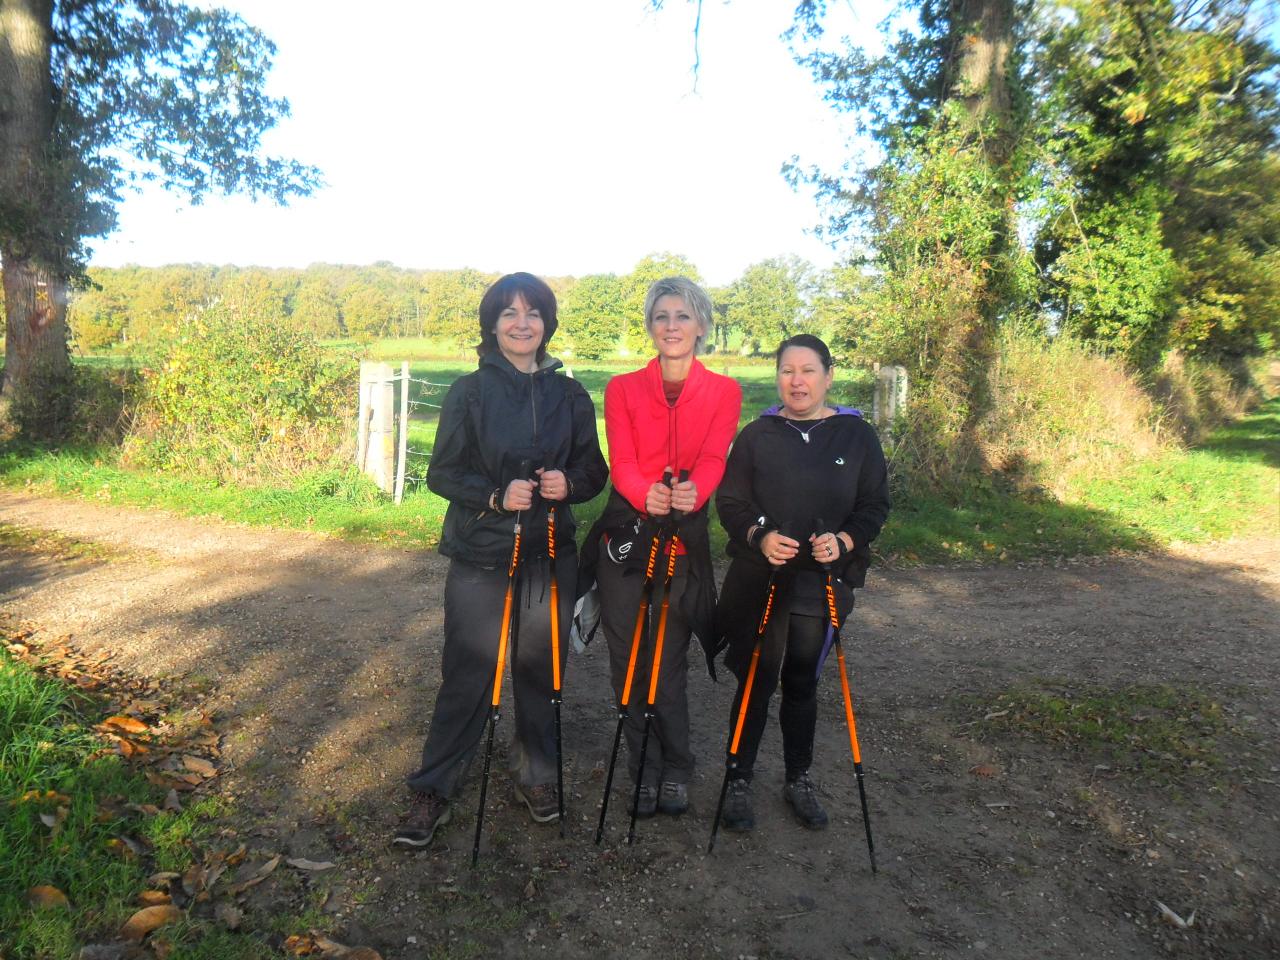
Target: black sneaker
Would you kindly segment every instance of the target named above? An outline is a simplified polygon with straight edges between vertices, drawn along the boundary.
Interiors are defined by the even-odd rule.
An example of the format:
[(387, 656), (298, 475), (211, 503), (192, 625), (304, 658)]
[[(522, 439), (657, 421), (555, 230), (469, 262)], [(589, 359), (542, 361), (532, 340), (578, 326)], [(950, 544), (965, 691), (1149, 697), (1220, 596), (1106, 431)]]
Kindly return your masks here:
[(686, 812), (689, 806), (688, 789), (687, 784), (668, 781), (663, 781), (660, 786), (657, 804), (657, 810), (667, 815), (680, 815)]
[(408, 811), (402, 817), (401, 826), (397, 829), (392, 842), (413, 847), (423, 847), (430, 843), (437, 829), (449, 821), (451, 812), (449, 800), (435, 793), (419, 791), (415, 793)]
[(641, 785), (635, 810), (636, 816), (640, 818), (647, 818), (655, 815), (658, 804), (658, 787), (649, 785)]
[(754, 828), (755, 822), (752, 801), (751, 781), (744, 779), (733, 779), (729, 782), (720, 822), (724, 828), (731, 831), (746, 832)]
[(783, 791), (784, 798), (791, 807), (797, 818), (805, 827), (816, 830), (825, 829), (828, 825), (828, 816), (817, 798), (817, 789), (807, 772), (794, 779), (785, 783)]
[(513, 785), (515, 798), (526, 805), (534, 822), (543, 823), (557, 819), (559, 815), (559, 802), (556, 787), (552, 784), (541, 784), (529, 787), (523, 787), (517, 783)]

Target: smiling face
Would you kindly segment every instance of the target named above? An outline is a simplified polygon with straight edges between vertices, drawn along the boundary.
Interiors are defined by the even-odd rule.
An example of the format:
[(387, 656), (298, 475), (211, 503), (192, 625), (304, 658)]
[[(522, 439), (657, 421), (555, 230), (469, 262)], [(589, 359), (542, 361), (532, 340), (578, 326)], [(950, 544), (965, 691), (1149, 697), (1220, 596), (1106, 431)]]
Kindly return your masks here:
[(660, 357), (671, 359), (682, 359), (694, 355), (699, 336), (704, 336), (707, 331), (683, 298), (677, 295), (666, 295), (659, 298), (654, 305), (648, 329)]
[(510, 304), (500, 312), (494, 331), (499, 348), (505, 358), (517, 369), (528, 372), (536, 369), (537, 361), (536, 356), (544, 335), (544, 324), (540, 311), (528, 305), (523, 296), (517, 293)]
[(832, 383), (832, 372), (824, 367), (822, 359), (814, 349), (801, 346), (787, 347), (779, 359), (777, 375), (777, 385), (779, 396), (784, 406), (784, 414), (793, 419), (811, 419), (817, 416), (823, 407), (827, 393)]

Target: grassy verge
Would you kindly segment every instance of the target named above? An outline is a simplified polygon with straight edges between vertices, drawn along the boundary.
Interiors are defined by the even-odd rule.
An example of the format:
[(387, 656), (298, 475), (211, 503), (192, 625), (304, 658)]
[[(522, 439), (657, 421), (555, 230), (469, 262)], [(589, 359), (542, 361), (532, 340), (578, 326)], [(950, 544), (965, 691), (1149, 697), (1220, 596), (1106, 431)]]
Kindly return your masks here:
[(1280, 487), (1280, 397), (1260, 406), (1254, 413), (1217, 430), (1200, 447), (1172, 452), (1140, 464), (1118, 476), (1094, 479), (1070, 489), (1065, 500), (1022, 498), (984, 483), (973, 485), (963, 501), (924, 496), (896, 504), (890, 523), (878, 544), (880, 550), (911, 562), (1006, 560), (1103, 554), (1119, 550), (1147, 550), (1180, 542), (1197, 543), (1275, 531), (1280, 523), (1276, 492)]
[(984, 698), (965, 698), (963, 709), (982, 712), (975, 731), (978, 736), (1009, 735), (1058, 746), (1090, 762), (1157, 782), (1188, 777), (1215, 777), (1227, 768), (1229, 741), (1243, 742), (1243, 732), (1232, 724), (1222, 703), (1209, 693), (1189, 685), (1137, 684), (1108, 688), (1062, 680), (1041, 679), (1030, 685), (1019, 685)]
[[(880, 553), (902, 563), (1033, 559), (1149, 549), (1176, 541), (1203, 542), (1277, 528), (1276, 492), (1280, 477), (1280, 399), (1274, 399), (1251, 415), (1217, 431), (1200, 448), (1170, 453), (1114, 478), (1100, 479), (1071, 491), (1067, 501), (1025, 499), (987, 484), (973, 484), (962, 501), (920, 495), (899, 502), (877, 546)], [(11, 444), (0, 446), (0, 485), (116, 503), (162, 508), (193, 516), (214, 516), (235, 522), (319, 531), (347, 539), (425, 548), (437, 546), (446, 503), (420, 485), (412, 485), (400, 507), (370, 492), (349, 474), (329, 473), (303, 477), (291, 487), (245, 487), (185, 476), (134, 472), (115, 466), (113, 450), (100, 448), (51, 449)], [(766, 375), (746, 384), (748, 417), (765, 404), (770, 381)], [(411, 446), (429, 447), (435, 433), (430, 416), (412, 425)], [(574, 509), (583, 529), (600, 513), (602, 498)], [(446, 378), (455, 369), (440, 363), (414, 367), (415, 374)], [(590, 388), (601, 392), (608, 372), (596, 370)], [(713, 524), (718, 553), (724, 545), (718, 526)]]
[[(182, 811), (156, 810), (164, 795), (117, 754), (104, 751), (105, 741), (91, 728), (102, 712), (96, 700), (39, 673), (0, 648), (0, 865), (0, 955), (38, 959), (75, 957), (82, 945), (116, 941), (122, 926), (142, 907), (141, 894), (156, 887), (151, 869), (183, 872), (193, 864), (192, 850), (211, 832), (210, 819), (223, 811), (214, 799), (191, 802)], [(213, 929), (211, 923), (189, 915), (151, 935), (179, 956), (201, 960), (247, 960), (274, 955), (257, 936)]]

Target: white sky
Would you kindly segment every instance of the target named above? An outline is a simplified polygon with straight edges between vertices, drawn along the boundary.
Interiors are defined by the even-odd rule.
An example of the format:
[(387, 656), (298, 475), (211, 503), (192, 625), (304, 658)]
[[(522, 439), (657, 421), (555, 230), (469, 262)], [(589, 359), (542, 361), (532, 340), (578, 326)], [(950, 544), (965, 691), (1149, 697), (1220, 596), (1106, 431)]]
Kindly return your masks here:
[[(127, 198), (120, 210), (120, 230), (95, 246), (94, 266), (204, 262), (272, 266), (389, 261), (406, 267), (574, 275), (629, 271), (643, 255), (664, 250), (688, 256), (712, 285), (730, 282), (748, 265), (768, 257), (794, 253), (824, 267), (834, 254), (807, 233), (820, 217), (810, 194), (790, 190), (778, 171), (792, 153), (831, 170), (847, 157), (846, 121), (822, 102), (820, 90), (778, 37), (789, 23), (794, 0), (704, 0), (699, 85), (693, 92), (693, 4), (675, 0), (655, 14), (644, 0), (427, 0), (423, 2), (328, 0), (238, 0), (227, 4), (265, 32), (279, 47), (269, 89), (292, 102), (293, 115), (268, 136), (267, 150), (321, 166), (328, 187), (286, 208), (212, 196), (196, 209), (157, 188)], [(848, 34), (873, 44), (886, 0), (832, 0), (828, 36)]]

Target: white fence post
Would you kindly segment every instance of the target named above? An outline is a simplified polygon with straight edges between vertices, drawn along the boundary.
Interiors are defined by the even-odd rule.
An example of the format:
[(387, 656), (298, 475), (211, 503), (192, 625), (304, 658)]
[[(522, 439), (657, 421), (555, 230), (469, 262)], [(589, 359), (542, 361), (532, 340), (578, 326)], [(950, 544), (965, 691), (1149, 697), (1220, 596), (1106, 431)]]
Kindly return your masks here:
[(395, 446), (394, 423), (394, 395), (392, 370), (390, 364), (362, 361), (360, 366), (362, 400), (360, 457), (359, 468), (385, 492), (392, 492), (394, 481), (394, 458)]
[(410, 378), (408, 361), (402, 361), (400, 376), (401, 386), (398, 425), (398, 448), (396, 460), (394, 498), (396, 505), (401, 503), (403, 495), (406, 471), (407, 437), (409, 422), (409, 386)]

